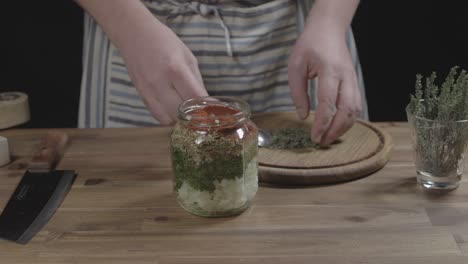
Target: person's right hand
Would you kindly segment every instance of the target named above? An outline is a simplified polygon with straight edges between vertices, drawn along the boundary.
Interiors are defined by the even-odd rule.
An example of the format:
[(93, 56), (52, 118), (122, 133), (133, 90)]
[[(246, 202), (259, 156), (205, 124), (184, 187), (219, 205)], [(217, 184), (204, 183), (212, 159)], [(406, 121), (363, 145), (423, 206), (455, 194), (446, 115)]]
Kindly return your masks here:
[(168, 28), (164, 25), (158, 22), (157, 27), (141, 33), (138, 39), (132, 39), (129, 43), (122, 45), (121, 52), (125, 61), (129, 74), (141, 97), (151, 113), (162, 125), (174, 123), (177, 119), (177, 108), (179, 104), (185, 100), (196, 97), (207, 96), (207, 92), (204, 87), (196, 58), (181, 40)]
[(139, 93), (152, 115), (162, 124), (170, 124), (177, 120), (177, 107), (184, 100), (208, 95), (204, 87), (197, 61), (192, 53), (170, 29), (154, 17), (141, 1), (115, 0), (74, 0), (79, 4), (89, 13), (93, 16), (122, 54), (130, 76)]

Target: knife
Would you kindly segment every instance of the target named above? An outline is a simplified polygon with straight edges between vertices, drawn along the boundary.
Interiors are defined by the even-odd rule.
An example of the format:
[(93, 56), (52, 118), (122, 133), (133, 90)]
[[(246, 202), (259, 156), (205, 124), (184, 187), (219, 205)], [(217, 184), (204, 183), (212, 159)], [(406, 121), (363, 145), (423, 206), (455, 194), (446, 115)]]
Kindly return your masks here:
[(34, 235), (42, 229), (49, 220), (60, 205), (73, 184), (76, 174), (74, 170), (55, 170), (56, 166), (63, 156), (68, 141), (68, 137), (66, 133), (59, 131), (49, 131), (42, 140), (28, 165), (28, 168), (0, 216), (0, 238), (10, 240), (22, 244), (27, 244)]

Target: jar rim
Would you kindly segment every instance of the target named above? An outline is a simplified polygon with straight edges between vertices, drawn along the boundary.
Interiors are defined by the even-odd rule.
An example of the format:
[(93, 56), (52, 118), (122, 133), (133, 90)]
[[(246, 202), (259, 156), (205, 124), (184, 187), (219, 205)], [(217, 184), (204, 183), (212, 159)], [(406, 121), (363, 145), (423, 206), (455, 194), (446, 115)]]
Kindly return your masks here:
[(178, 118), (183, 121), (204, 120), (211, 117), (195, 116), (191, 116), (190, 112), (197, 109), (202, 109), (206, 107), (211, 105), (228, 107), (239, 111), (233, 114), (228, 113), (221, 115), (216, 115), (216, 117), (231, 117), (232, 122), (223, 122), (217, 125), (213, 124), (204, 124), (201, 122), (197, 124), (197, 126), (204, 127), (220, 126), (227, 125), (240, 122), (251, 117), (251, 112), (249, 104), (245, 101), (241, 99), (235, 97), (223, 96), (205, 96), (203, 97), (198, 97), (189, 99), (181, 103), (178, 108)]
[(408, 118), (412, 118), (418, 120), (419, 120), (430, 123), (452, 124), (463, 124), (468, 123), (468, 119), (456, 120), (436, 120), (430, 119), (423, 117), (415, 115), (414, 114), (412, 109), (411, 108), (411, 104), (408, 104), (405, 108), (406, 113)]

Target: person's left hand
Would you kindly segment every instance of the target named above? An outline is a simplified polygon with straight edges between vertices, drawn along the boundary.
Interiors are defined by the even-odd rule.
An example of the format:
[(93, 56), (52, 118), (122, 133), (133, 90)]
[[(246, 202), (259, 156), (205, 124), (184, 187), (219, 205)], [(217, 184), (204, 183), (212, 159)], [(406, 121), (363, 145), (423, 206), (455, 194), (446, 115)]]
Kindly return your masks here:
[(290, 55), (288, 69), (288, 75), (292, 98), (296, 106), (299, 117), (305, 119), (309, 115), (310, 107), (310, 100), (308, 92), (308, 80), (318, 77), (317, 99), (318, 103), (311, 133), (312, 142), (328, 145), (351, 128), (356, 118), (361, 112), (361, 97), (358, 87), (356, 74), (349, 51), (346, 45), (346, 29), (341, 28), (332, 21), (327, 21), (311, 18), (296, 43)]

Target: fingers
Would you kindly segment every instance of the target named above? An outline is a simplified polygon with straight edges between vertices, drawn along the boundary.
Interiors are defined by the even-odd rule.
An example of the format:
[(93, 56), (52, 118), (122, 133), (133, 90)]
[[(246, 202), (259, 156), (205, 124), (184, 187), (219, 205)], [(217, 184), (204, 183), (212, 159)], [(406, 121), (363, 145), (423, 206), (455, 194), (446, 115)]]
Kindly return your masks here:
[(166, 125), (175, 123), (177, 120), (178, 106), (184, 101), (191, 98), (199, 97), (208, 95), (202, 83), (200, 73), (197, 66), (195, 71), (187, 67), (178, 69), (177, 72), (172, 72), (170, 78), (170, 83), (165, 83), (158, 85), (155, 87), (150, 87), (150, 91), (144, 94), (143, 94), (148, 108), (153, 115), (161, 124)]
[(193, 98), (208, 96), (208, 94), (203, 84), (199, 82), (197, 78), (193, 75), (183, 75), (178, 78), (173, 80), (173, 85), (175, 89), (180, 96), (184, 101)]
[(167, 125), (171, 124), (175, 121), (174, 120), (165, 109), (164, 109), (159, 100), (158, 101), (155, 97), (149, 96), (143, 96), (146, 105), (148, 109), (155, 118), (163, 125)]
[(291, 92), (292, 99), (295, 105), (298, 116), (302, 119), (304, 119), (308, 117), (310, 109), (310, 104), (308, 92), (308, 74), (306, 64), (301, 57), (296, 56), (292, 55), (289, 62), (288, 69), (288, 76), (289, 84)]
[(182, 99), (175, 90), (169, 83), (165, 82), (161, 82), (146, 86), (140, 89), (141, 96), (151, 114), (163, 125), (173, 124), (177, 120), (177, 116), (178, 106), (182, 101)]
[(201, 93), (199, 94), (203, 94), (200, 96), (208, 96), (208, 94), (204, 86), (203, 80), (202, 77), (200, 70), (198, 66), (198, 62), (196, 60), (191, 66), (192, 71), (197, 79), (202, 89)]
[(320, 141), (320, 145), (327, 145), (331, 144), (334, 140), (341, 136), (352, 127), (360, 109), (360, 96), (359, 92), (357, 88), (357, 83), (353, 74), (347, 74), (340, 83), (339, 91), (337, 95), (336, 106), (337, 104), (337, 111), (330, 125), (326, 131), (323, 135)]
[(336, 106), (337, 100), (338, 90), (340, 83), (340, 79), (336, 76), (325, 73), (319, 75), (318, 79), (317, 100), (318, 104), (316, 109), (314, 121), (311, 134), (311, 138), (313, 142), (317, 143), (322, 142), (322, 137), (329, 128), (337, 110)]
[(203, 84), (202, 77), (195, 59), (195, 62), (191, 63), (186, 69), (178, 73), (176, 78), (173, 78), (172, 82), (175, 89), (182, 99), (183, 100), (187, 100), (193, 98), (199, 97), (208, 96), (208, 94)]

